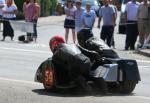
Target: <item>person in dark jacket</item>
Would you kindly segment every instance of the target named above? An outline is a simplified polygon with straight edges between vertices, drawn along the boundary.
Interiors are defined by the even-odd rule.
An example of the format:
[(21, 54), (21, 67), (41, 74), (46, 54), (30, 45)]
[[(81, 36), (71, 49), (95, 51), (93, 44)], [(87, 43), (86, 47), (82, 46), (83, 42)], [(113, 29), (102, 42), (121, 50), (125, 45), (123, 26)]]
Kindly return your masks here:
[[(85, 49), (78, 45), (72, 44), (66, 44), (63, 39), (62, 37), (58, 36), (54, 36), (50, 41), (50, 48), (53, 53), (52, 60), (56, 69), (56, 73), (61, 84), (62, 81), (63, 83), (66, 82), (77, 81), (82, 88), (86, 91), (88, 92), (92, 92), (91, 89), (90, 85), (88, 85), (87, 81), (90, 76), (89, 73), (91, 69), (93, 69), (94, 66), (91, 64), (95, 63), (92, 61), (96, 61), (100, 62), (97, 60), (101, 58), (100, 57), (99, 54), (94, 51), (89, 51)], [(94, 78), (95, 83), (97, 83), (105, 93), (107, 91), (107, 87), (105, 82), (99, 78)], [(66, 79), (61, 80), (62, 78), (63, 77)], [(96, 69), (96, 66), (95, 67)]]
[(102, 39), (98, 39), (94, 37), (92, 30), (88, 28), (85, 28), (81, 30), (77, 33), (77, 39), (80, 46), (88, 50), (97, 52), (101, 57), (113, 58), (117, 58), (119, 57), (116, 52), (111, 49)]
[(16, 18), (17, 11), (17, 7), (14, 2), (13, 0), (6, 0), (6, 4), (3, 8), (2, 10), (3, 12), (3, 20), (4, 18), (3, 23), (3, 31), (2, 36), (3, 34), (3, 39), (0, 41), (5, 41), (5, 39), (8, 35), (11, 39), (12, 41), (14, 37), (14, 31), (9, 21), (10, 20), (15, 20)]
[(55, 68), (56, 68), (57, 80), (59, 84), (60, 85), (65, 84), (72, 83), (72, 81), (74, 81), (78, 83), (86, 92), (91, 92), (91, 88), (88, 84), (86, 78), (87, 76), (88, 78), (88, 73), (90, 69), (91, 65), (91, 62), (89, 58), (83, 54), (81, 52), (77, 46), (73, 44), (71, 45), (65, 43), (63, 38), (60, 36), (55, 36), (51, 38), (50, 43), (50, 48), (53, 53), (52, 60), (53, 63)]

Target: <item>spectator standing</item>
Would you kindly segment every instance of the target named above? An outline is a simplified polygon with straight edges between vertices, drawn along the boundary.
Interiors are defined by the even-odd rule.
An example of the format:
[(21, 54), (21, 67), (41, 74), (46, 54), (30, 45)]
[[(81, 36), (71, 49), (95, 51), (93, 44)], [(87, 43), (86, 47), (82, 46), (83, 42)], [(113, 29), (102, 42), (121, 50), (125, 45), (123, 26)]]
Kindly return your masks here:
[(67, 0), (66, 6), (65, 7), (65, 11), (66, 17), (64, 22), (65, 34), (65, 39), (67, 44), (68, 40), (69, 29), (73, 30), (72, 31), (73, 42), (75, 43), (76, 39), (75, 30), (75, 11), (76, 9), (74, 5), (73, 7), (73, 1), (71, 0)]
[[(29, 13), (28, 15), (28, 9), (30, 2), (30, 0), (25, 0), (25, 1), (23, 5), (23, 11), (26, 23), (27, 22), (29, 22), (28, 17)], [(27, 33), (27, 42), (32, 41), (31, 37), (31, 33)]]
[(102, 19), (103, 17), (103, 24), (101, 32), (101, 34), (100, 38), (105, 41), (106, 41), (108, 46), (110, 47), (111, 45), (112, 37), (114, 32), (114, 28), (116, 25), (116, 14), (114, 9), (113, 6), (112, 7), (109, 3), (109, 0), (104, 0), (104, 6), (101, 7), (99, 11), (99, 17), (98, 24), (98, 28), (100, 28), (101, 17)]
[(82, 2), (81, 4), (81, 0), (77, 0), (76, 3), (76, 8), (77, 8), (75, 12), (75, 28), (76, 32), (80, 31), (83, 27), (82, 23), (82, 19), (81, 15), (83, 15), (84, 10), (81, 6)]
[(37, 0), (30, 0), (30, 3), (27, 9), (28, 12), (27, 17), (27, 21), (30, 22), (34, 23), (33, 26), (34, 33), (31, 34), (31, 36), (36, 43), (37, 35), (37, 24), (38, 18), (40, 11), (40, 7), (38, 3), (37, 4)]
[(113, 0), (109, 0), (109, 5), (110, 3), (111, 7), (112, 5), (115, 11), (115, 15), (117, 20), (117, 11), (118, 11), (116, 6), (113, 4)]
[[(109, 2), (112, 7), (113, 5), (113, 7), (115, 11), (115, 17), (117, 20), (117, 11), (118, 11), (116, 6), (114, 5), (112, 0), (109, 1)], [(115, 49), (115, 44), (114, 35), (114, 31), (113, 33), (111, 42), (111, 46)]]
[[(2, 19), (2, 17), (3, 13), (1, 12), (3, 12), (2, 9), (3, 8), (5, 4), (5, 0), (0, 0), (0, 19)], [(2, 20), (0, 20), (0, 28), (1, 30), (1, 26)]]
[(3, 8), (5, 4), (5, 0), (0, 0), (0, 20), (2, 17), (2, 13), (3, 15), (2, 11), (3, 12), (2, 9)]
[(10, 36), (11, 40), (13, 40), (14, 35), (14, 31), (10, 24), (9, 20), (15, 20), (16, 19), (17, 7), (14, 2), (13, 0), (6, 0), (6, 4), (2, 10), (3, 10), (3, 19), (4, 17), (3, 26), (3, 37), (2, 41), (4, 41), (6, 36)]
[(143, 0), (143, 1), (139, 6), (137, 14), (138, 20), (138, 24), (139, 38), (139, 42), (137, 46), (139, 48), (141, 48), (143, 46), (144, 42), (148, 36), (149, 32), (149, 25), (148, 14), (148, 10), (149, 4), (150, 4), (148, 0)]
[(56, 7), (56, 15), (58, 15), (58, 16), (62, 15), (63, 11), (62, 4), (60, 3), (58, 3)]
[(133, 1), (129, 1), (126, 5), (125, 12), (125, 19), (127, 24), (126, 29), (127, 30), (126, 33), (125, 49), (126, 50), (128, 50), (130, 48), (132, 50), (136, 49), (135, 48), (135, 44), (137, 39), (138, 33), (137, 17), (138, 8), (139, 6), (139, 2), (135, 1), (137, 0), (131, 0)]
[(91, 10), (91, 6), (90, 2), (87, 2), (86, 5), (86, 9), (83, 13), (82, 18), (83, 27), (86, 28), (90, 28), (91, 30), (94, 26), (95, 21), (96, 17), (95, 11), (93, 10)]
[(23, 5), (23, 12), (25, 17), (25, 21), (29, 21), (27, 20), (28, 18), (28, 11), (27, 10), (30, 3), (30, 0), (25, 0), (24, 4)]
[(35, 24), (33, 24), (34, 33), (29, 33), (31, 34), (28, 33), (27, 37), (29, 37), (33, 38), (33, 39), (36, 43), (37, 35), (37, 24), (38, 18), (40, 11), (40, 7), (38, 3), (37, 4), (37, 0), (30, 0), (30, 2), (26, 9), (26, 20), (27, 22), (31, 22)]

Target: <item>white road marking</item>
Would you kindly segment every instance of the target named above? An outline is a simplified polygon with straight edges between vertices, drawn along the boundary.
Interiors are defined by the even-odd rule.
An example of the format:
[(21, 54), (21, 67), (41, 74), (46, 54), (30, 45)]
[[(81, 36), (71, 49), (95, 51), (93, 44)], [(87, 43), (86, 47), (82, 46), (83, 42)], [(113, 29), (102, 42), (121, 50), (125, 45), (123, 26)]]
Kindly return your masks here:
[(45, 47), (49, 48), (50, 47), (44, 44), (25, 44), (25, 46), (32, 47)]
[(146, 63), (150, 63), (150, 59), (149, 61), (147, 60), (136, 60), (137, 62)]
[(27, 52), (38, 53), (49, 54), (52, 52), (48, 51), (35, 50), (23, 49), (11, 48), (0, 47), (0, 49), (5, 50), (10, 50), (14, 51)]
[[(49, 54), (53, 54), (49, 51), (46, 51), (36, 50), (22, 49), (14, 48), (0, 47), (0, 49), (5, 50), (10, 50), (14, 51), (27, 52), (38, 53)], [(144, 63), (150, 63), (150, 61), (146, 60), (136, 60), (137, 62)], [(149, 64), (148, 66), (139, 66), (137, 67), (144, 68), (150, 68)], [(28, 43), (27, 45), (29, 45)]]
[(0, 77), (0, 80), (4, 81), (15, 82), (28, 84), (37, 85), (41, 84), (41, 83), (29, 81), (22, 80), (18, 80), (6, 78)]
[(137, 67), (144, 68), (150, 68), (150, 66), (139, 66)]
[(150, 100), (150, 97), (142, 96), (130, 96), (134, 98), (145, 99)]

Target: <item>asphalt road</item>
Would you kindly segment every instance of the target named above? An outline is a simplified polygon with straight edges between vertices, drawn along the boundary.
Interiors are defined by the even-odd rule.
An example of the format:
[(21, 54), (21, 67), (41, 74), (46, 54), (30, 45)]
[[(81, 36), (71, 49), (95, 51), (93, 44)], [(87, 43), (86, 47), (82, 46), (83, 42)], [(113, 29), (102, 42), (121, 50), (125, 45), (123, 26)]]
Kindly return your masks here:
[[(7, 37), (5, 42), (0, 42), (0, 103), (43, 103), (41, 102), (48, 103), (58, 103), (62, 102), (67, 103), (110, 103), (114, 102), (117, 103), (129, 103), (127, 102), (134, 103), (149, 103), (150, 99), (150, 95), (149, 91), (150, 83), (149, 81), (150, 77), (150, 58), (137, 54), (136, 51), (123, 51), (125, 38), (125, 35), (117, 34), (115, 34), (116, 47), (115, 51), (116, 50), (120, 57), (127, 58), (135, 59), (137, 60), (142, 80), (138, 83), (135, 89), (131, 95), (126, 95), (114, 94), (106, 96), (100, 94), (92, 95), (87, 95), (73, 94), (69, 92), (52, 93), (44, 91), (42, 84), (36, 83), (34, 81), (34, 76), (37, 69), (41, 62), (46, 59), (52, 55), (48, 47), (48, 42), (50, 37), (56, 34), (64, 35), (64, 30), (62, 25), (64, 21), (61, 21), (57, 24), (39, 24), (38, 29), (38, 39), (37, 43), (34, 43), (24, 44), (17, 41), (17, 36), (21, 35), (26, 33), (15, 31), (15, 36), (14, 41), (10, 41)], [(99, 31), (100, 30), (95, 27), (93, 31), (94, 31), (95, 36), (99, 37)], [(69, 41), (71, 44), (72, 39), (70, 34)]]

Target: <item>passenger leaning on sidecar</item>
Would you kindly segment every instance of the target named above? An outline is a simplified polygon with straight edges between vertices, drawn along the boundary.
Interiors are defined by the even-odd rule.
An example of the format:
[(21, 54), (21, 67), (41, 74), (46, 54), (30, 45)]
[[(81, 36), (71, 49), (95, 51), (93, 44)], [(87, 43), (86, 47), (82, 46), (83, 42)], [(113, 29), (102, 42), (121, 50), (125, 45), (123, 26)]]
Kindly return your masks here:
[[(49, 44), (50, 46), (50, 48), (53, 53), (52, 60), (56, 69), (57, 78), (58, 82), (63, 84), (75, 82), (79, 83), (79, 84), (85, 91), (90, 92), (91, 92), (91, 88), (89, 84), (88, 86), (87, 80), (88, 81), (90, 76), (89, 73), (92, 67), (92, 61), (100, 59), (100, 57), (97, 53), (93, 51), (89, 51), (77, 45), (73, 44), (66, 44), (61, 36), (55, 36), (53, 37), (52, 37)], [(106, 84), (102, 83), (103, 82), (100, 78), (98, 84), (99, 85), (104, 85), (100, 87), (106, 92), (107, 89)], [(94, 80), (97, 82), (97, 79)], [(63, 76), (63, 81), (62, 79)]]
[(92, 30), (89, 28), (85, 28), (81, 29), (81, 30), (77, 32), (77, 39), (80, 46), (88, 50), (94, 51), (98, 53), (100, 56), (101, 54), (101, 57), (113, 58), (117, 58), (119, 57), (115, 51), (114, 51), (107, 45), (106, 44), (102, 39), (98, 39), (95, 37), (94, 36)]

